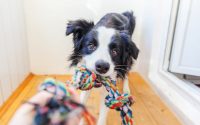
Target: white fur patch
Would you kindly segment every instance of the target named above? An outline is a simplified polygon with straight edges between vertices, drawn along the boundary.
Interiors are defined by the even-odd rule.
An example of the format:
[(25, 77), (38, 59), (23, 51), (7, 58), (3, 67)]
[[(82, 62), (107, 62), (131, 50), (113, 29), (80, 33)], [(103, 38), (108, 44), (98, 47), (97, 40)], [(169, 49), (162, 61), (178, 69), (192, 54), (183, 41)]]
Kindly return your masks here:
[(87, 68), (93, 71), (98, 74), (98, 73), (95, 68), (95, 64), (98, 60), (102, 60), (109, 63), (110, 65), (110, 67), (107, 73), (103, 74), (101, 74), (99, 75), (105, 76), (109, 76), (113, 75), (114, 71), (114, 63), (112, 61), (111, 56), (109, 50), (109, 45), (111, 41), (112, 36), (115, 34), (115, 30), (111, 28), (101, 27), (100, 26), (97, 30), (98, 36), (98, 46), (97, 48), (92, 54), (84, 56), (83, 59), (85, 63)]

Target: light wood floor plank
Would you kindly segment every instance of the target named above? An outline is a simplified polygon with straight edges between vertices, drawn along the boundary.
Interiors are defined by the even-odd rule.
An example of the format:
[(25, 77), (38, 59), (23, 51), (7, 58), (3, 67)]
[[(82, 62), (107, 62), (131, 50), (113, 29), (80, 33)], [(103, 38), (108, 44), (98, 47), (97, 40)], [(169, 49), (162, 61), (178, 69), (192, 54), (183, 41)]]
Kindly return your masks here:
[[(164, 104), (159, 98), (152, 90), (149, 86), (142, 78), (139, 74), (135, 73), (131, 73), (129, 76), (129, 84), (131, 90), (131, 94), (136, 98), (136, 102), (135, 103), (132, 107), (134, 115), (134, 119), (135, 125), (180, 125), (179, 121), (177, 119), (174, 115)], [(38, 87), (44, 80), (45, 79), (49, 77), (52, 77), (60, 81), (65, 82), (71, 79), (71, 76), (59, 75), (47, 75), (39, 76), (35, 75), (14, 100), (12, 100), (13, 104), (5, 111), (4, 112), (2, 116), (0, 116), (0, 124), (3, 125), (7, 125), (7, 124), (11, 117), (22, 102), (22, 101), (26, 100), (32, 96), (37, 92)], [(86, 105), (91, 113), (92, 112), (97, 119), (99, 115), (100, 98), (101, 92), (101, 90), (99, 89), (93, 89), (89, 98), (86, 104)], [(114, 110), (110, 110), (107, 119), (107, 125), (121, 125), (121, 119), (119, 115), (119, 113)], [(122, 84), (118, 84), (120, 91), (122, 91)], [(77, 92), (80, 93), (80, 91)]]
[[(144, 81), (139, 74), (130, 74), (129, 79), (129, 80), (131, 84), (132, 91), (133, 89), (137, 94), (137, 98), (140, 99), (145, 106), (148, 111), (149, 112), (151, 116), (157, 124), (158, 125), (180, 125), (180, 123), (174, 115), (165, 105), (155, 93), (156, 92), (153, 92), (149, 85)], [(147, 125), (147, 124), (148, 123), (144, 124)], [(136, 107), (135, 109), (137, 109)]]
[(21, 105), (23, 101), (25, 101), (27, 93), (29, 93), (32, 88), (32, 85), (33, 87), (35, 83), (36, 84), (37, 77), (34, 76), (32, 79), (27, 85), (21, 92), (15, 100), (13, 100), (13, 104), (9, 107), (2, 117), (0, 118), (3, 125), (7, 125), (10, 119), (19, 106)]
[[(134, 101), (136, 101), (132, 107), (131, 107), (133, 111), (134, 121), (135, 125), (157, 125), (155, 121), (146, 107), (140, 98), (137, 97), (139, 96), (137, 92), (133, 86), (134, 83), (132, 83), (137, 81), (131, 81), (130, 79), (134, 78), (130, 75), (129, 76), (129, 85), (131, 92), (131, 93), (134, 97), (136, 100)], [(112, 125), (114, 122), (114, 125), (121, 125), (121, 119), (118, 112), (117, 114), (116, 112), (111, 110), (109, 113), (110, 113), (109, 116), (115, 116), (113, 117), (108, 117), (107, 123), (108, 125)], [(123, 83), (120, 84), (118, 84), (118, 87), (121, 91), (122, 94)]]

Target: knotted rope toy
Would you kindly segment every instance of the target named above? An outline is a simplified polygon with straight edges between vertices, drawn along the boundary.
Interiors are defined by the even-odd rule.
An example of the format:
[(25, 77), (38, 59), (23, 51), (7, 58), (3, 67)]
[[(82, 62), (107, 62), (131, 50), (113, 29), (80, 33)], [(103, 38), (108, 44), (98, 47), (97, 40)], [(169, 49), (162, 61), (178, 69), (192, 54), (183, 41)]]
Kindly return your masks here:
[(89, 90), (93, 88), (94, 87), (99, 87), (103, 85), (106, 89), (108, 91), (108, 95), (105, 98), (105, 105), (110, 108), (113, 109), (117, 109), (115, 110), (120, 111), (120, 115), (122, 119), (122, 124), (125, 125), (133, 125), (133, 118), (132, 111), (130, 107), (133, 103), (134, 102), (132, 96), (131, 96), (128, 94), (120, 94), (116, 86), (116, 81), (112, 80), (108, 77), (102, 77), (90, 71), (84, 66), (83, 65), (79, 67), (78, 66), (75, 70), (75, 74), (73, 76), (71, 83), (77, 88), (81, 90)]
[(67, 124), (70, 119), (75, 116), (79, 116), (84, 117), (88, 125), (93, 125), (95, 124), (95, 120), (93, 116), (88, 112), (84, 105), (81, 104), (73, 99), (72, 100), (72, 95), (73, 97), (75, 91), (71, 88), (65, 83), (60, 82), (53, 79), (46, 79), (41, 85), (39, 89), (40, 91), (43, 90), (44, 90), (53, 94), (54, 96), (49, 100), (45, 106), (41, 106), (37, 104), (34, 104), (30, 102), (26, 102), (34, 105), (34, 109), (36, 112), (33, 123), (35, 125), (63, 125)]

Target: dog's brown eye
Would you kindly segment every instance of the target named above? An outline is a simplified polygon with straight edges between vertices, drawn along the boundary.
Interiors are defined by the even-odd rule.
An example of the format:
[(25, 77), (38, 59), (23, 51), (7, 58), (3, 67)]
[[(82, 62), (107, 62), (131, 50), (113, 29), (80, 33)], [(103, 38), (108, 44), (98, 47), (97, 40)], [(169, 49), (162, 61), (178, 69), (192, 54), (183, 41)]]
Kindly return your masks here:
[(112, 49), (111, 52), (113, 56), (117, 56), (117, 53), (118, 55), (117, 49)]
[(88, 46), (88, 49), (91, 50), (95, 50), (96, 48), (96, 46), (92, 43), (91, 42)]

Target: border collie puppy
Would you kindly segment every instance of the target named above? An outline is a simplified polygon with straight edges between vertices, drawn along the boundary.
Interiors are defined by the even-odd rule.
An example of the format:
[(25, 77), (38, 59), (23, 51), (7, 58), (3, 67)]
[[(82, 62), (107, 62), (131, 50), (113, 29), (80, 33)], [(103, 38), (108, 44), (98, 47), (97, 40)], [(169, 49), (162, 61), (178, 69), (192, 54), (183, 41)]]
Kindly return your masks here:
[[(139, 50), (131, 38), (135, 27), (135, 18), (132, 12), (125, 12), (121, 14), (117, 13), (109, 13), (102, 17), (96, 25), (92, 22), (84, 20), (80, 20), (70, 21), (67, 26), (66, 35), (74, 34), (73, 35), (74, 50), (69, 59), (72, 61), (71, 66), (75, 66), (80, 63), (86, 65), (87, 68), (92, 71), (99, 75), (104, 76), (108, 76), (114, 79), (121, 78), (124, 82), (124, 86), (123, 90), (126, 92), (130, 92), (126, 75), (130, 70), (133, 63), (138, 57)], [(104, 99), (107, 94), (108, 93), (104, 92), (105, 94), (102, 98), (102, 102), (99, 119), (98, 121), (98, 125), (105, 125), (107, 110), (104, 104)], [(90, 92), (82, 92), (81, 97), (81, 101), (84, 103), (89, 95)]]

